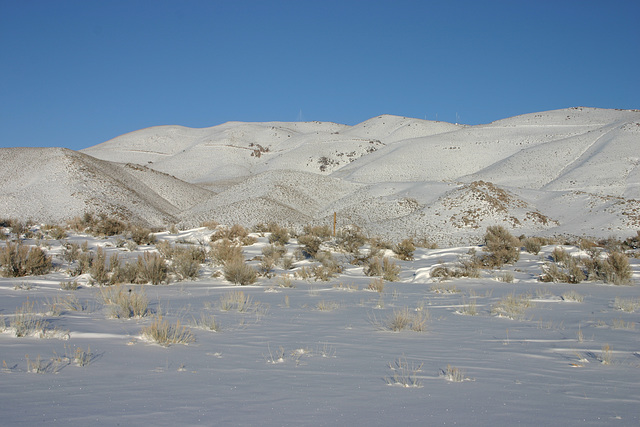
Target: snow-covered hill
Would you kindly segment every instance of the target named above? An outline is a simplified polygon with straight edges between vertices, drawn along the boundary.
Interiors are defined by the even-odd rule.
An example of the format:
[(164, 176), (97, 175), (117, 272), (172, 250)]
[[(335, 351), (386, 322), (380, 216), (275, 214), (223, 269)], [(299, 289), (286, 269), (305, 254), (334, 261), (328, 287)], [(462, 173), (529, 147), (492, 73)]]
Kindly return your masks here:
[(190, 227), (209, 219), (246, 225), (274, 221), (293, 226), (331, 222), (336, 211), (340, 226), (356, 225), (366, 231), (392, 238), (414, 236), (431, 238), (445, 244), (477, 239), (485, 226), (499, 223), (515, 229), (518, 234), (628, 235), (640, 226), (640, 110), (609, 110), (579, 107), (517, 116), (484, 125), (469, 126), (386, 115), (378, 116), (354, 126), (317, 122), (228, 123), (204, 129), (192, 129), (179, 126), (162, 126), (135, 131), (77, 153), (61, 149), (7, 149), (2, 151), (3, 198), (0, 204), (0, 216), (32, 218), (41, 221), (59, 221), (89, 210), (112, 213), (152, 225), (177, 222)]

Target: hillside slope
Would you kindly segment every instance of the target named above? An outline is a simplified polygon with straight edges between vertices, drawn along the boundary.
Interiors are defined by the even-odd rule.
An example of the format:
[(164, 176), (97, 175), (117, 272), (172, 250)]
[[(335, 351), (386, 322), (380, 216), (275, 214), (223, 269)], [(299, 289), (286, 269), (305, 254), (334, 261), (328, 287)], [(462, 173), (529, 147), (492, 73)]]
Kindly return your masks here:
[(0, 216), (55, 221), (67, 219), (86, 211), (109, 213), (150, 225), (179, 224), (194, 227), (207, 220), (248, 225), (273, 221), (299, 228), (308, 223), (330, 224), (336, 212), (339, 227), (356, 225), (366, 232), (396, 239), (409, 236), (426, 237), (444, 244), (478, 240), (486, 226), (498, 223), (514, 229), (517, 234), (560, 234), (601, 236), (633, 234), (640, 224), (640, 110), (608, 110), (578, 107), (516, 116), (484, 125), (469, 126), (386, 115), (377, 116), (354, 126), (317, 122), (292, 123), (278, 122), (256, 123), (230, 122), (209, 128), (193, 129), (177, 126), (161, 126), (132, 132), (78, 152), (61, 149), (3, 149), (0, 176), (5, 184), (0, 206)]

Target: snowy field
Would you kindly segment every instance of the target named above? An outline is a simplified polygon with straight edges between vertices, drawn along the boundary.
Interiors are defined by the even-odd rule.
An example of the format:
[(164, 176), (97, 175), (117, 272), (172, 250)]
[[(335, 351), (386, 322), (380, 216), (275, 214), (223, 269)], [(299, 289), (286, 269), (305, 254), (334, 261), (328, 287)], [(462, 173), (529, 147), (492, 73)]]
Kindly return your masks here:
[[(522, 250), (518, 261), (501, 269), (480, 269), (480, 277), (443, 280), (431, 276), (438, 266), (454, 264), (474, 250), (482, 255), (483, 247), (416, 248), (412, 260), (392, 260), (401, 269), (397, 280), (384, 282), (380, 292), (368, 288), (376, 281), (328, 240), (322, 246), (344, 270), (327, 281), (301, 277), (319, 263), (312, 258), (294, 257), (290, 270), (276, 265), (270, 277), (260, 276), (254, 284), (238, 287), (217, 274), (222, 268), (210, 260), (209, 229), (199, 228), (186, 231), (157, 233), (158, 241), (208, 250), (195, 279), (181, 280), (173, 274), (168, 284), (91, 285), (92, 275), (70, 276), (78, 261), (64, 261), (63, 242), (86, 244), (88, 252), (103, 248), (108, 259), (117, 254), (122, 261), (157, 251), (154, 245), (123, 244), (122, 236), (101, 238), (75, 233), (63, 240), (40, 240), (40, 244), (53, 259), (54, 271), (40, 276), (0, 278), (0, 357), (2, 361), (0, 399), (1, 425), (129, 426), (138, 425), (499, 425), (628, 426), (640, 424), (640, 325), (640, 260), (629, 258), (633, 274), (631, 285), (620, 286), (596, 281), (577, 283), (544, 283), (538, 280), (557, 245), (545, 245), (537, 255)], [(142, 317), (113, 318), (114, 308), (103, 295), (114, 290), (148, 298), (148, 308)], [(143, 332), (160, 317), (192, 341), (162, 346), (150, 340)], [(242, 247), (245, 260), (257, 270), (270, 233), (253, 234), (256, 242)], [(30, 320), (44, 322), (45, 338), (36, 332), (20, 338), (13, 327), (20, 311), (32, 315)], [(510, 318), (501, 308), (510, 299), (519, 303)], [(406, 328), (394, 331), (394, 318), (408, 317)], [(293, 237), (285, 247), (292, 257), (300, 246)], [(563, 246), (573, 256), (587, 257), (577, 246)], [(77, 281), (77, 290), (62, 290), (61, 284)], [(36, 245), (34, 238), (24, 240), (25, 245)]]

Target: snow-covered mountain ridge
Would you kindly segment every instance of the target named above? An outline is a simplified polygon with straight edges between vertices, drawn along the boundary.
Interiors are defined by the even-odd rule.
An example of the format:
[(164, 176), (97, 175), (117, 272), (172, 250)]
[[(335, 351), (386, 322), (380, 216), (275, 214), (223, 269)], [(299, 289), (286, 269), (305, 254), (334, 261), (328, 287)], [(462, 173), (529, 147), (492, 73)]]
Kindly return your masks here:
[(194, 129), (177, 126), (159, 126), (132, 132), (78, 152), (61, 149), (0, 149), (5, 190), (0, 206), (0, 215), (56, 223), (88, 210), (113, 214), (154, 226), (176, 223), (192, 227), (208, 219), (246, 225), (274, 221), (291, 226), (331, 222), (336, 211), (340, 226), (355, 225), (367, 231), (391, 238), (411, 236), (426, 237), (444, 244), (476, 240), (486, 225), (503, 224), (519, 234), (628, 235), (640, 226), (640, 110), (610, 110), (580, 107), (522, 115), (482, 125), (469, 126), (386, 115), (379, 116), (353, 126), (320, 122), (277, 122), (255, 123), (231, 122), (208, 128)]

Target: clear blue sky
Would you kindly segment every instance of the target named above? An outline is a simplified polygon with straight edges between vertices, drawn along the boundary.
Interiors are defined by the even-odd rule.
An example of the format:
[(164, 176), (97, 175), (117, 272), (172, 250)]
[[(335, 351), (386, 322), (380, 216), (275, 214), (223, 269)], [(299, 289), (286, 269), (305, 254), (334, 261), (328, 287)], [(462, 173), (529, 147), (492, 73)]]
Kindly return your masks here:
[(79, 149), (98, 144), (121, 134), (155, 125), (176, 124), (193, 127), (209, 127), (229, 121), (330, 121), (352, 125), (382, 113), (470, 124), (486, 123), (519, 114), (576, 106), (640, 109), (640, 1), (538, 0), (483, 1), (479, 0), (404, 1), (304, 0), (163, 1), (159, 0), (0, 0), (0, 146), (60, 146)]

